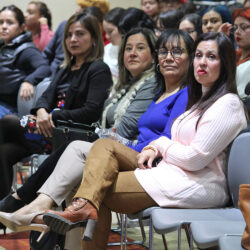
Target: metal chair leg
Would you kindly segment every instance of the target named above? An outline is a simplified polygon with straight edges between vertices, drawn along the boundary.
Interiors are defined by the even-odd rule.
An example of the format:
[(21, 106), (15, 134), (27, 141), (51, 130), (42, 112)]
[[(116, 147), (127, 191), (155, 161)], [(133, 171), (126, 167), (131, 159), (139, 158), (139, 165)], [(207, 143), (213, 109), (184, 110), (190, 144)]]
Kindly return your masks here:
[(141, 240), (140, 244), (144, 245), (144, 244), (146, 240), (146, 236), (143, 223), (142, 219), (139, 219), (139, 224), (141, 232), (142, 238), (142, 242)]
[(190, 224), (185, 224), (184, 227), (186, 234), (187, 240), (189, 245), (189, 249), (192, 250), (193, 250), (193, 242), (192, 233), (190, 228)]
[(167, 242), (164, 234), (162, 234), (162, 238), (164, 246), (164, 249), (167, 250), (168, 250)]
[(152, 219), (150, 215), (149, 226), (149, 250), (152, 250), (153, 248), (153, 228)]
[(124, 249), (127, 250), (127, 242), (128, 244), (127, 235), (127, 214), (125, 214), (124, 217), (124, 245), (125, 245)]
[(123, 244), (124, 240), (123, 242), (124, 236), (124, 214), (120, 214), (121, 220), (121, 236), (120, 249), (123, 250)]
[(178, 230), (178, 250), (181, 250), (181, 227), (179, 227)]

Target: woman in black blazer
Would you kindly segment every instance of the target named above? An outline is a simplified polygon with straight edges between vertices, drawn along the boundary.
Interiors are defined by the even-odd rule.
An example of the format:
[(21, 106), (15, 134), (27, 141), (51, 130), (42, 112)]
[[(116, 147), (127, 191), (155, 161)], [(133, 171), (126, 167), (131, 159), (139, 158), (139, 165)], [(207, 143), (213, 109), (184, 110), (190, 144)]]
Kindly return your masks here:
[(101, 32), (98, 23), (94, 17), (84, 12), (74, 15), (69, 19), (65, 27), (63, 45), (64, 45), (65, 55), (64, 63), (58, 70), (53, 81), (37, 102), (35, 106), (31, 111), (31, 115), (21, 121), (26, 121), (26, 128), (28, 125), (28, 130), (20, 126), (20, 122), (18, 117), (13, 115), (4, 117), (0, 123), (0, 128), (2, 131), (3, 139), (0, 145), (0, 199), (9, 193), (12, 182), (12, 165), (24, 157), (34, 153), (39, 153), (42, 151), (40, 142), (39, 146), (30, 139), (32, 135), (39, 137), (40, 135), (46, 138), (52, 137), (52, 129), (55, 125), (57, 120), (71, 120), (77, 122), (90, 124), (97, 121), (100, 117), (105, 99), (107, 98), (109, 90), (112, 84), (112, 77), (108, 66), (102, 62), (104, 47)]

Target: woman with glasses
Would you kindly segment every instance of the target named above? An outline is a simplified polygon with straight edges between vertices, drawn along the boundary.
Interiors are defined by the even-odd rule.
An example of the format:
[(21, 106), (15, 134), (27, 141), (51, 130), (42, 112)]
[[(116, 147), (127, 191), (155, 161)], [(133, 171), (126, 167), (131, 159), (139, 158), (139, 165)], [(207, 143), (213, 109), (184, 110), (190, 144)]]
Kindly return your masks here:
[(200, 34), (202, 33), (201, 26), (201, 19), (200, 15), (196, 14), (197, 13), (193, 13), (191, 14), (187, 14), (180, 20), (179, 25), (179, 29), (187, 32), (192, 38), (195, 41)]
[(246, 96), (245, 92), (245, 88), (248, 83), (250, 80), (249, 76), (250, 68), (250, 7), (248, 8), (244, 8), (235, 10), (234, 15), (234, 27), (233, 25), (235, 40), (238, 46), (238, 49), (236, 53), (237, 57), (237, 67), (236, 80), (238, 92), (241, 97), (245, 97)]
[[(86, 162), (82, 182), (71, 205), (64, 212), (50, 211), (43, 215), (43, 219), (51, 229), (61, 233), (78, 226), (86, 227), (84, 238), (93, 240), (83, 242), (83, 249), (105, 249), (110, 227), (111, 210), (122, 213), (133, 213), (151, 206), (194, 208), (223, 207), (228, 201), (228, 192), (225, 174), (226, 160), (226, 154), (228, 146), (241, 130), (247, 126), (243, 105), (238, 96), (235, 84), (235, 52), (233, 44), (224, 33), (206, 33), (197, 40), (195, 48), (195, 55), (188, 72), (187, 80), (190, 85), (189, 98), (186, 112), (174, 121), (171, 130), (171, 139), (163, 135), (149, 144), (139, 153), (110, 139), (104, 139), (96, 141), (91, 149)], [(157, 43), (158, 58), (161, 71), (164, 77), (167, 70), (170, 78), (181, 72), (176, 59), (171, 64), (167, 62), (171, 56), (177, 55), (179, 62), (184, 61), (188, 62), (187, 48), (180, 37), (172, 37), (165, 43)], [(152, 162), (159, 157), (163, 158), (156, 167), (152, 167)], [(182, 53), (175, 51), (177, 47)]]

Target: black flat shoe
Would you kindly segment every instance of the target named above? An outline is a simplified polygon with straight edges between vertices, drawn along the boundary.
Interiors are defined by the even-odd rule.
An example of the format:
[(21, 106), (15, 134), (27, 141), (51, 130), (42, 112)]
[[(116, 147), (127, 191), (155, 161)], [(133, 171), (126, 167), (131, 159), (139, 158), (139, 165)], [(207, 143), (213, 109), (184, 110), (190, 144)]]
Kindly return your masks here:
[(16, 211), (27, 204), (21, 200), (18, 200), (14, 198), (10, 193), (9, 195), (8, 195), (0, 201), (0, 211), (5, 212), (11, 213)]

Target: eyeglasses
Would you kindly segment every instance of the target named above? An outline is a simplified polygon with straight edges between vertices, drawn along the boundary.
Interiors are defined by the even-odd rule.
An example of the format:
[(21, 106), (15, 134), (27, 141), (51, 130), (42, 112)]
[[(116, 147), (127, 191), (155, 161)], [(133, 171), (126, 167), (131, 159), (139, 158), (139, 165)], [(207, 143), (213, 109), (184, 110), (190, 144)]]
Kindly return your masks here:
[(173, 58), (176, 59), (180, 58), (185, 49), (183, 48), (174, 48), (168, 51), (168, 50), (163, 48), (158, 50), (158, 55), (159, 59), (166, 59), (168, 54), (169, 52)]
[(244, 32), (248, 29), (250, 28), (250, 25), (244, 24), (246, 23), (242, 23), (238, 25), (234, 25), (233, 28), (235, 32), (238, 28), (240, 29)]

